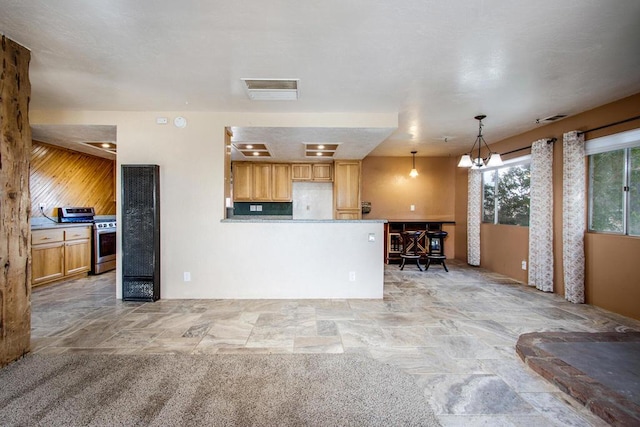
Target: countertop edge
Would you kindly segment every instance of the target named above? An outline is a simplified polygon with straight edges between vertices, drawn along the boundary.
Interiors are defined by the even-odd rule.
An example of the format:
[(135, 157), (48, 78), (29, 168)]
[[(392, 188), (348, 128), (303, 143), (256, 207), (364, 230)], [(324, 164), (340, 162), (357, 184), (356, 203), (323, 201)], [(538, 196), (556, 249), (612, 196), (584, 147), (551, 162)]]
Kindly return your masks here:
[(41, 224), (31, 225), (31, 230), (35, 230), (54, 229), (60, 228), (83, 227), (92, 227), (93, 223), (53, 223), (49, 224)]
[(221, 219), (220, 222), (223, 223), (334, 223), (338, 224), (349, 223), (369, 224), (374, 223), (387, 223), (387, 220), (349, 220), (319, 219), (237, 219), (232, 218), (228, 219)]

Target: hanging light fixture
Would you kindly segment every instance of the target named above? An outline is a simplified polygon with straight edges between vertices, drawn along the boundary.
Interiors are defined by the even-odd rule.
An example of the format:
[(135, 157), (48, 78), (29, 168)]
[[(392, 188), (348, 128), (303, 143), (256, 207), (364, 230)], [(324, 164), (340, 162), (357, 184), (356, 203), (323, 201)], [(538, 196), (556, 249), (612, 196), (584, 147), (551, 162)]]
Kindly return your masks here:
[(415, 153), (416, 155), (417, 151), (412, 151), (411, 153), (413, 157), (413, 162), (412, 164), (413, 166), (410, 172), (410, 177), (414, 178), (418, 176), (419, 175), (417, 170), (415, 166)]
[[(482, 120), (486, 118), (486, 115), (479, 115), (474, 118), (479, 121), (479, 129), (477, 137), (469, 153), (464, 154), (461, 158), (458, 167), (469, 167), (473, 169), (478, 169), (484, 167), (488, 167), (501, 166), (503, 163), (500, 154), (492, 152), (483, 137), (482, 132), (482, 126), (483, 128)], [(483, 144), (487, 148), (488, 152), (486, 159), (481, 157), (481, 149)], [(477, 145), (477, 157), (473, 158), (476, 145)]]

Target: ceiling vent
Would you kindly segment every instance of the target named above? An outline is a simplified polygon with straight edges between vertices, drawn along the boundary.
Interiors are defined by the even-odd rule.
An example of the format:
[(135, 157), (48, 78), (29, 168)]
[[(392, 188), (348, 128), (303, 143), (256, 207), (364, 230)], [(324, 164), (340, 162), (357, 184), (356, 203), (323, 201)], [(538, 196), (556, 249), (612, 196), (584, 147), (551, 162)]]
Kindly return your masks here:
[(565, 114), (558, 114), (544, 118), (536, 120), (536, 123), (549, 122), (557, 121), (558, 120), (567, 117), (567, 115)]
[(248, 95), (251, 100), (262, 100), (266, 101), (273, 100), (297, 100), (299, 96), (299, 79), (258, 79), (242, 78)]

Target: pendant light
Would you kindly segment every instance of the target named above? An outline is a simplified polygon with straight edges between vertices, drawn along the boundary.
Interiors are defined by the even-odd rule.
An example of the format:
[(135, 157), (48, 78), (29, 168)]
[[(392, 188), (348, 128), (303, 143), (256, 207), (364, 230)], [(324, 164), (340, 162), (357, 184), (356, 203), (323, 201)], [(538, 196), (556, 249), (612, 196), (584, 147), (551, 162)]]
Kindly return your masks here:
[[(500, 154), (492, 152), (483, 137), (482, 132), (482, 126), (483, 128), (482, 120), (486, 118), (486, 115), (479, 115), (474, 118), (479, 121), (479, 129), (477, 137), (469, 153), (464, 154), (461, 158), (458, 164), (458, 167), (469, 167), (473, 169), (477, 169), (487, 167), (501, 166), (503, 163)], [(482, 159), (481, 150), (483, 143), (488, 151), (487, 157)], [(476, 145), (477, 145), (477, 157), (473, 158)]]
[(418, 151), (412, 151), (411, 153), (413, 157), (413, 162), (412, 164), (413, 166), (411, 170), (409, 175), (413, 178), (417, 177), (419, 175), (417, 170), (415, 166), (415, 156), (417, 152)]

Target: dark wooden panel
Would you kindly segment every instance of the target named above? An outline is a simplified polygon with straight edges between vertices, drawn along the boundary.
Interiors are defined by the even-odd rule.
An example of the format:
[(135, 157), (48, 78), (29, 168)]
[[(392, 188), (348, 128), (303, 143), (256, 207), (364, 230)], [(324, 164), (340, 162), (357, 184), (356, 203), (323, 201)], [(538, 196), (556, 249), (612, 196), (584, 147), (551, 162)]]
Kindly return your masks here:
[(115, 215), (116, 207), (115, 200), (114, 161), (64, 149), (39, 142), (33, 141), (31, 160), (30, 185), (33, 216), (42, 216), (39, 209), (40, 203), (44, 203), (46, 207), (46, 214), (50, 216), (58, 214), (55, 208), (65, 206), (93, 206), (97, 215)]

